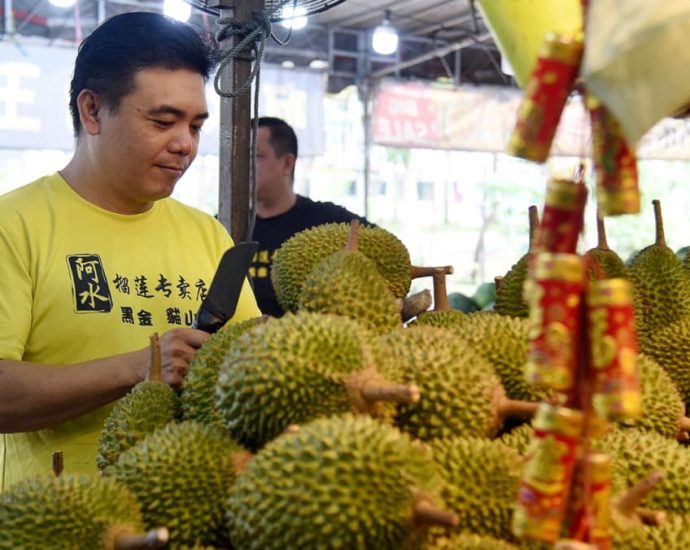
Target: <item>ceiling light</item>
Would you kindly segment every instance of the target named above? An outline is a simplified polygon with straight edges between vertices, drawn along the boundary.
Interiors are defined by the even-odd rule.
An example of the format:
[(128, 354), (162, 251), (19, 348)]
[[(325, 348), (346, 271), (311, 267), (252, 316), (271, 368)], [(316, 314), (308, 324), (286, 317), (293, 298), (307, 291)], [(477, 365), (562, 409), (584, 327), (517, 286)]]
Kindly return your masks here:
[(286, 60), (281, 63), (281, 65), (282, 67), (288, 69), (294, 69), (295, 67), (295, 65), (294, 61), (290, 60)]
[(315, 59), (311, 61), (310, 60), (309, 67), (310, 69), (317, 70), (324, 70), (328, 68), (329, 64), (327, 60), (319, 59)]
[(501, 56), (501, 65), (500, 63), (501, 71), (506, 75), (511, 76), (515, 76), (515, 73), (513, 68), (509, 61), (505, 56)]
[(306, 9), (301, 6), (287, 5), (283, 8), (282, 15), (282, 19), (280, 23), (282, 26), (288, 29), (297, 30), (304, 28), (307, 24)]
[(183, 0), (165, 0), (163, 7), (164, 14), (177, 20), (185, 22), (191, 17), (191, 5)]
[(390, 21), (390, 11), (386, 9), (384, 21), (374, 30), (372, 38), (372, 47), (375, 52), (382, 55), (389, 55), (394, 53), (397, 49), (399, 40), (397, 31)]
[(76, 0), (50, 0), (50, 3), (56, 7), (65, 8), (73, 6), (76, 2)]

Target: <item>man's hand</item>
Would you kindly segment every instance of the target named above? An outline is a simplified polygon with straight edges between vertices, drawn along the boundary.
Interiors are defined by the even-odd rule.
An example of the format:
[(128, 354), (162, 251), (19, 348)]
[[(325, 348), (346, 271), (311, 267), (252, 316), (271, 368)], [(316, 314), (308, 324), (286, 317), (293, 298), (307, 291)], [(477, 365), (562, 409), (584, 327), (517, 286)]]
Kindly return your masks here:
[(177, 390), (181, 387), (190, 364), (197, 351), (210, 335), (204, 331), (188, 328), (175, 328), (164, 333), (160, 339), (161, 361), (161, 380)]

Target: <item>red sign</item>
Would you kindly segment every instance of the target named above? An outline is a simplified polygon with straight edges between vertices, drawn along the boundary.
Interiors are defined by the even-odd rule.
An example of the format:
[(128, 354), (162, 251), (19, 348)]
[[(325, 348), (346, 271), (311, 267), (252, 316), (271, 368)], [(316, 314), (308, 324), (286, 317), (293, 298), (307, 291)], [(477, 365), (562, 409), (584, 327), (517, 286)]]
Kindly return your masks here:
[(373, 113), (373, 138), (375, 142), (392, 146), (417, 147), (427, 147), (438, 140), (438, 131), (437, 116), (433, 98), (433, 91), (420, 85), (383, 87), (375, 98)]

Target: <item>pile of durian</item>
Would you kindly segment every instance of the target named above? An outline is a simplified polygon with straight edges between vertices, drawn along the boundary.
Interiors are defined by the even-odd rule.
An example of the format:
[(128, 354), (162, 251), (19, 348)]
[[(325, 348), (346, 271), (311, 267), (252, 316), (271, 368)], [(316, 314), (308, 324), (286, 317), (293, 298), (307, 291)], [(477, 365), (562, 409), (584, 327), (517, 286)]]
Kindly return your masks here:
[[(530, 420), (540, 402), (550, 398), (549, 390), (528, 384), (523, 377), (529, 331), (524, 317), (519, 262), (498, 289), (495, 312), (463, 313), (448, 309), (443, 282), (449, 267), (419, 268), (411, 265), (409, 253), (398, 239), (381, 228), (333, 224), (307, 230), (291, 238), (276, 254), (272, 277), (280, 303), (288, 313), (280, 319), (261, 318), (226, 326), (208, 339), (194, 360), (179, 394), (159, 381), (156, 338), (152, 338), (151, 375), (116, 404), (101, 433), (97, 476), (62, 475), (21, 481), (0, 494), (0, 549), (232, 548), (246, 550), (364, 549), (473, 550), (546, 549), (544, 542), (518, 540), (510, 530), (523, 462), (531, 441)], [(594, 444), (613, 458), (613, 499), (610, 524), (613, 549), (690, 549), (690, 450), (684, 446), (690, 424), (684, 413), (690, 396), (690, 261), (684, 266), (665, 245), (661, 223), (656, 243), (640, 252), (628, 268), (606, 244), (602, 225), (600, 246), (592, 250), (592, 278), (625, 276), (635, 283), (644, 415), (633, 425), (616, 424)], [(434, 309), (430, 311), (430, 292), (408, 296), (413, 276), (434, 277)]]

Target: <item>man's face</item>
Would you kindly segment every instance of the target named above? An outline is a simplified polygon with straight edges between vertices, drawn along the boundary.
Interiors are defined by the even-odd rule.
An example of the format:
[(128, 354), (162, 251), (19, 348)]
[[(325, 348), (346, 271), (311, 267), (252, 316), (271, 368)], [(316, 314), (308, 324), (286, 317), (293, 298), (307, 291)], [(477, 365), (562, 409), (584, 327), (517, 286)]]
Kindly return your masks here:
[(286, 154), (278, 157), (275, 150), (270, 142), (271, 135), (269, 127), (259, 127), (257, 135), (257, 194), (259, 200), (269, 200), (274, 199), (291, 187), (292, 173), (292, 155)]
[(115, 113), (110, 112), (107, 107), (101, 107), (99, 114), (98, 139), (95, 145), (97, 167), (105, 184), (100, 191), (120, 210), (127, 211), (131, 208), (135, 211), (147, 208), (152, 202), (171, 195), (175, 185), (196, 157), (201, 128), (208, 115), (202, 75), (188, 70), (171, 70), (159, 68), (147, 68), (136, 72), (134, 90), (124, 97)]

